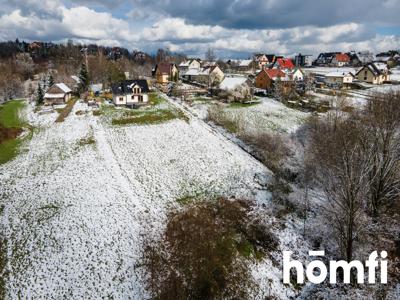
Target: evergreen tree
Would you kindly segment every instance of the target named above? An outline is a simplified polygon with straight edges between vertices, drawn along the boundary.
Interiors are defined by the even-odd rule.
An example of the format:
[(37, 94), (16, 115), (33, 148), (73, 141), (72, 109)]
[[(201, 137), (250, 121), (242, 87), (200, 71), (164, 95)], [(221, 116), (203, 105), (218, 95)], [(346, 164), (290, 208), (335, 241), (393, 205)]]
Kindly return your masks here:
[(82, 64), (81, 69), (79, 76), (80, 81), (79, 86), (79, 88), (80, 92), (86, 92), (88, 87), (90, 82), (89, 80), (89, 76), (86, 65), (84, 64)]
[(36, 98), (37, 104), (42, 104), (44, 101), (44, 93), (42, 88), (40, 84), (38, 84), (37, 93)]
[(52, 75), (50, 74), (49, 78), (48, 79), (48, 87), (52, 87), (54, 84), (54, 79)]

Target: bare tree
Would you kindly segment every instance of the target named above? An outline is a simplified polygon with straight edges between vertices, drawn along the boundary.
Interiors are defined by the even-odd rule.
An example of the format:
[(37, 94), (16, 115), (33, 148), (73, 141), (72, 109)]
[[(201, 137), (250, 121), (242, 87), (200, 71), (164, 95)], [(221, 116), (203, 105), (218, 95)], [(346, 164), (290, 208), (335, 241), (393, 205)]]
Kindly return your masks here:
[(367, 141), (372, 148), (373, 157), (371, 169), (369, 175), (369, 188), (368, 207), (372, 216), (376, 219), (384, 206), (392, 204), (395, 199), (399, 199), (400, 193), (400, 107), (400, 93), (390, 93), (381, 95), (377, 94), (371, 97), (369, 104), (364, 111), (363, 119), (362, 120), (365, 125), (370, 137)]
[(370, 149), (365, 149), (362, 142), (365, 133), (356, 121), (335, 114), (329, 115), (326, 120), (315, 120), (313, 131), (313, 141), (310, 150), (316, 163), (317, 179), (325, 193), (327, 201), (324, 206), (327, 219), (331, 226), (342, 256), (348, 261), (353, 259), (354, 243), (361, 232), (365, 200), (368, 191), (369, 177), (371, 169), (372, 154)]
[(210, 62), (214, 62), (216, 60), (216, 56), (214, 50), (212, 48), (208, 48), (206, 52), (205, 57), (206, 61)]

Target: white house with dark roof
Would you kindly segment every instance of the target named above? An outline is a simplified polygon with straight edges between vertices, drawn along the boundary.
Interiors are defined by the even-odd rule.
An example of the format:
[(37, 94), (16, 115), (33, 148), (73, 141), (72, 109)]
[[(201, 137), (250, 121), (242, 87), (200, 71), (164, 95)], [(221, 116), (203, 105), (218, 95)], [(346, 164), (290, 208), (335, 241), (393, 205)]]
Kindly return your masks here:
[(132, 108), (134, 107), (143, 105), (148, 103), (149, 99), (148, 95), (149, 91), (148, 84), (146, 80), (126, 80), (113, 85), (112, 84), (113, 101), (115, 105), (120, 106), (127, 106)]

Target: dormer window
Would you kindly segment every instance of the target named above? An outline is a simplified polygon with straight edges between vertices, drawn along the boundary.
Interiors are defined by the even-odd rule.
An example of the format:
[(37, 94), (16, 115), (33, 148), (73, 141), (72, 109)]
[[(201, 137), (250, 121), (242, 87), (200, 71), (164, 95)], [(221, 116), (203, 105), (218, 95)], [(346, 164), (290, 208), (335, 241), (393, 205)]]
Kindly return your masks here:
[(140, 88), (136, 87), (134, 88), (133, 89), (133, 93), (136, 94), (140, 94)]

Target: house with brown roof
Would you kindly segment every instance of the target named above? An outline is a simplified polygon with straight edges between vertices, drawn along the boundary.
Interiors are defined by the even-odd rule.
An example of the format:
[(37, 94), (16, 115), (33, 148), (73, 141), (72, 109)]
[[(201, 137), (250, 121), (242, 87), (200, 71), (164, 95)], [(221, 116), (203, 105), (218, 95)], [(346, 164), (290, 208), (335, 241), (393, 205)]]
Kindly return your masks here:
[(62, 83), (57, 83), (50, 87), (47, 91), (44, 96), (44, 104), (47, 105), (63, 104), (67, 102), (72, 96), (72, 91), (66, 84)]
[(167, 84), (171, 81), (177, 81), (179, 78), (179, 71), (176, 65), (172, 63), (161, 63), (157, 65), (156, 66), (153, 72), (155, 79), (156, 77), (156, 82), (159, 84)]
[(283, 81), (288, 81), (289, 79), (285, 73), (282, 70), (278, 69), (264, 69), (258, 73), (255, 80), (255, 87), (261, 89), (267, 90), (271, 90), (273, 87), (274, 82), (278, 80)]

